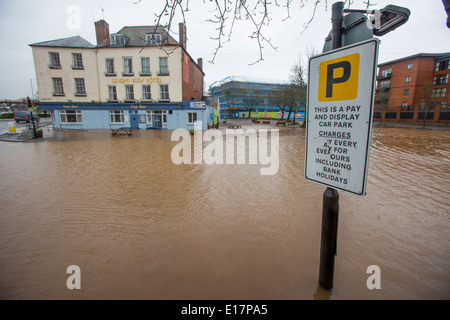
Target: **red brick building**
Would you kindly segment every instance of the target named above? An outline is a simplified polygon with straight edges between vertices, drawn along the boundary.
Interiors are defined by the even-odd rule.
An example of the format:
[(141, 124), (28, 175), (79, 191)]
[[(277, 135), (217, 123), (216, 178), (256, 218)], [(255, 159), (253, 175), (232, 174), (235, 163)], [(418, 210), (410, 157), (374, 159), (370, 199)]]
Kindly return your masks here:
[(422, 53), (418, 54), (380, 64), (378, 66), (377, 85), (375, 97), (374, 120), (405, 122), (422, 122), (425, 118), (427, 122), (450, 123), (450, 84), (449, 80), (450, 68), (450, 53), (433, 54)]

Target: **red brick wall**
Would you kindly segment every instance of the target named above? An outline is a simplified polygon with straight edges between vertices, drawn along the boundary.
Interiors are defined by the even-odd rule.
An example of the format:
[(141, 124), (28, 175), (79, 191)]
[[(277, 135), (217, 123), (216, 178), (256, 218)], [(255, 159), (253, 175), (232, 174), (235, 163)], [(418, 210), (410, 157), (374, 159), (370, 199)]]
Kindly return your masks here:
[(100, 20), (95, 22), (94, 22), (96, 33), (97, 44), (110, 37), (109, 30), (109, 25), (106, 21), (102, 20)]
[(203, 88), (204, 76), (201, 70), (188, 54), (182, 49), (182, 73), (183, 71), (182, 80), (182, 95), (183, 101), (196, 100), (203, 100)]
[[(392, 69), (392, 73), (390, 78), (378, 79), (377, 84), (377, 89), (380, 89), (380, 82), (384, 80), (390, 80), (389, 99), (387, 106), (382, 113), (382, 120), (393, 121), (423, 121), (418, 119), (418, 113), (424, 111), (420, 109), (420, 104), (425, 102), (427, 93), (432, 89), (443, 87), (447, 87), (446, 97), (433, 99), (431, 101), (446, 101), (448, 106), (450, 102), (450, 83), (434, 86), (432, 85), (434, 76), (440, 74), (450, 73), (450, 70), (446, 70), (434, 72), (434, 57), (429, 57), (419, 56), (408, 59), (381, 66), (378, 71), (378, 78), (380, 78), (383, 70)], [(406, 102), (409, 110), (414, 111), (414, 117), (411, 119), (400, 119), (400, 114), (402, 110), (402, 103)], [(397, 117), (393, 119), (385, 119), (386, 112), (397, 112)], [(378, 111), (378, 107), (380, 91), (377, 90), (375, 98), (375, 105), (374, 112)], [(433, 110), (435, 113), (434, 121), (437, 121), (441, 110), (440, 106)], [(407, 83), (405, 77), (411, 77), (411, 81)], [(406, 96), (404, 93), (405, 89), (409, 89), (409, 92)], [(408, 64), (413, 64), (412, 68), (408, 70)]]

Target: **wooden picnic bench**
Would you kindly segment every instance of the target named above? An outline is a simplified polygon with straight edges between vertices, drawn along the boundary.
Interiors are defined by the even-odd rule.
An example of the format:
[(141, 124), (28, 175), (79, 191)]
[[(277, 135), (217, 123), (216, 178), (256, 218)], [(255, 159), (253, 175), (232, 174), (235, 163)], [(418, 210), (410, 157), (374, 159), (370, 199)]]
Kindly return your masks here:
[(280, 125), (286, 126), (286, 122), (282, 121), (278, 121), (277, 124), (277, 126)]
[(241, 128), (241, 125), (234, 125), (230, 124), (229, 126), (228, 124), (228, 128), (232, 129), (237, 128)]
[(112, 136), (116, 136), (118, 134), (125, 134), (129, 136), (132, 134), (132, 130), (133, 129), (129, 128), (122, 127), (117, 129), (112, 129)]
[(262, 123), (265, 124), (269, 124), (272, 123), (268, 120), (263, 120)]

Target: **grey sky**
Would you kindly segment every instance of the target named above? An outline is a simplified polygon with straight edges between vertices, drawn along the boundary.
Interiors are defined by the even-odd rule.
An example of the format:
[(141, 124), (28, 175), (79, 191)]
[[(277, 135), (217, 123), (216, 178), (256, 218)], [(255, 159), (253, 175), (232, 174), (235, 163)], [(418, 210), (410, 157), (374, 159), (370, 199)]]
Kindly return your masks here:
[[(160, 11), (164, 2), (160, 0), (143, 0), (138, 4), (134, 4), (135, 0), (83, 0), (63, 1), (0, 0), (0, 20), (2, 49), (0, 53), (0, 99), (17, 99), (31, 94), (31, 83), (37, 92), (31, 47), (27, 46), (32, 43), (79, 35), (96, 45), (94, 22), (103, 18), (109, 23), (111, 33), (119, 31), (123, 26), (154, 25), (154, 13)], [(231, 75), (278, 80), (287, 80), (292, 66), (301, 58), (306, 61), (306, 51), (312, 48), (321, 53), (324, 40), (331, 28), (331, 4), (335, 1), (328, 1), (328, 9), (324, 3), (320, 4), (314, 19), (302, 35), (303, 24), (311, 18), (313, 0), (306, 1), (306, 6), (300, 10), (299, 1), (294, 1), (291, 8), (291, 18), (285, 21), (286, 12), (281, 8), (271, 13), (272, 20), (266, 34), (278, 48), (277, 52), (265, 44), (264, 53), (264, 60), (252, 66), (248, 65), (259, 59), (259, 50), (255, 41), (249, 38), (249, 26), (244, 23), (239, 23), (235, 26), (231, 41), (225, 44), (217, 56), (214, 64), (209, 63), (217, 43), (211, 39), (215, 34), (215, 26), (206, 20), (211, 17), (209, 1), (190, 0), (190, 11), (186, 14), (188, 42), (187, 47), (189, 53), (194, 59), (203, 58), (206, 88), (212, 83)], [(446, 26), (446, 14), (441, 0), (376, 0), (374, 9), (393, 4), (409, 8), (411, 12), (409, 22), (381, 38), (379, 63), (422, 52), (432, 53), (439, 52), (450, 52), (450, 30)], [(71, 16), (68, 10), (73, 4), (80, 9), (80, 28), (69, 28), (66, 23)], [(352, 8), (366, 8), (362, 0), (354, 0)], [(178, 15), (174, 25), (174, 30), (181, 19)], [(177, 40), (179, 34), (172, 34)]]

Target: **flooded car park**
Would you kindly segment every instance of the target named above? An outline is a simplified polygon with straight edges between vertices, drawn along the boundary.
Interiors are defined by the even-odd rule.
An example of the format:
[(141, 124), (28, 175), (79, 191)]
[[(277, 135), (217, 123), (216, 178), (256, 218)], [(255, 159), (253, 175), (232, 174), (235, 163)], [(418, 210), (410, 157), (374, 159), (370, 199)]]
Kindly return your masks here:
[[(172, 130), (133, 131), (131, 136), (112, 136), (110, 131), (46, 131), (44, 141), (26, 144), (0, 141), (1, 176), (0, 253), (0, 299), (311, 299), (324, 298), (318, 286), (320, 240), (323, 186), (304, 179), (305, 130), (294, 126), (279, 128), (279, 168), (275, 175), (260, 175), (261, 164), (174, 164), (170, 155), (177, 142), (171, 141)], [(447, 299), (450, 295), (450, 240), (450, 181), (450, 137), (447, 130), (427, 130), (375, 127), (372, 133), (367, 190), (367, 195), (361, 198), (340, 191), (340, 213), (334, 287), (330, 299)], [(66, 268), (75, 264), (81, 269), (81, 290), (68, 290)], [(381, 271), (381, 289), (370, 290), (366, 284), (368, 278), (367, 267), (377, 264)], [(247, 124), (241, 128), (263, 128), (263, 125)], [(29, 168), (28, 175), (17, 174)]]

